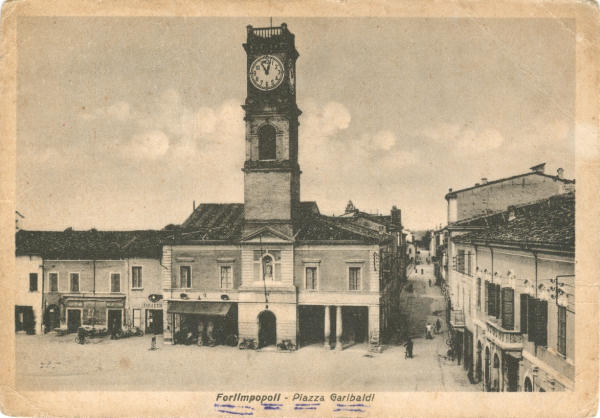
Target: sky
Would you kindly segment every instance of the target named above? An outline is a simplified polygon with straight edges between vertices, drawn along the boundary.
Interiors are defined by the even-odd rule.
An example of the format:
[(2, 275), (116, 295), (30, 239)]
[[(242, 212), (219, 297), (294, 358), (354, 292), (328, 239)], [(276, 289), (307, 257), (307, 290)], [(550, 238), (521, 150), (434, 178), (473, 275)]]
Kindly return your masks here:
[[(341, 214), (349, 199), (361, 210), (388, 214), (393, 204), (401, 209), (405, 228), (426, 229), (445, 224), (447, 191), (473, 185), (484, 176), (491, 180), (525, 172), (532, 166), (545, 161), (550, 175), (562, 166), (567, 178), (574, 178), (575, 44), (573, 21), (549, 19), (274, 18), (274, 26), (284, 21), (295, 35), (300, 58), (297, 63), (297, 100), (300, 108), (299, 159), (301, 170), (301, 200), (316, 200), (323, 214)], [(17, 186), (17, 210), (26, 217), (20, 221), (25, 229), (152, 229), (183, 222), (192, 211), (193, 203), (243, 202), (244, 121), (241, 106), (246, 96), (245, 25), (268, 26), (269, 18), (22, 17), (18, 23)]]

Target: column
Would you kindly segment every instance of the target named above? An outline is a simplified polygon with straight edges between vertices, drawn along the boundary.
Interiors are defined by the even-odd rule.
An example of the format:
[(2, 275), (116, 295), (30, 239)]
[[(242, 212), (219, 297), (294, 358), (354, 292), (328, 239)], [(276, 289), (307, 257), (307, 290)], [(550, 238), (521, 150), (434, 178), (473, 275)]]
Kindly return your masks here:
[(336, 310), (336, 342), (335, 349), (339, 351), (343, 350), (342, 349), (342, 344), (341, 340), (343, 327), (342, 320), (342, 307), (337, 305)]
[(330, 311), (329, 306), (325, 306), (324, 317), (324, 346), (326, 349), (330, 349)]

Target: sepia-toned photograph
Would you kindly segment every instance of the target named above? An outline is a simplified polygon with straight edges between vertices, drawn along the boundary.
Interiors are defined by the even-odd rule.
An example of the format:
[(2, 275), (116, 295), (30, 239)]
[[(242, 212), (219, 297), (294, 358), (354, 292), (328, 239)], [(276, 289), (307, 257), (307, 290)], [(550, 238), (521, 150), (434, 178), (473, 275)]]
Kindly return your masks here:
[[(14, 197), (11, 257), (13, 302), (8, 308), (14, 341), (14, 391), (19, 392), (139, 392), (208, 392), (205, 414), (273, 416), (373, 416), (381, 392), (407, 393), (576, 392), (583, 334), (576, 334), (577, 299), (576, 210), (586, 210), (580, 200), (578, 124), (578, 21), (572, 17), (439, 17), (254, 15), (212, 16), (58, 15), (14, 17)], [(404, 415), (399, 405), (386, 405), (389, 416)], [(597, 354), (586, 359), (597, 378)], [(597, 338), (596, 312), (588, 324)], [(597, 400), (597, 381), (589, 395)]]

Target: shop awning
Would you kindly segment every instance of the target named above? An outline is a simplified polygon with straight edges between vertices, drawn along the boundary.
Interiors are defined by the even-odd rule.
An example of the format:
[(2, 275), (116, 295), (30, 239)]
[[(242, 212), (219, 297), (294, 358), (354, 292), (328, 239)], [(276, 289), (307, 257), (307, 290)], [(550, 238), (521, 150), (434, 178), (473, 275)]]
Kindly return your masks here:
[(192, 314), (219, 316), (226, 316), (231, 308), (231, 303), (225, 302), (213, 302), (183, 301), (168, 301), (167, 313)]

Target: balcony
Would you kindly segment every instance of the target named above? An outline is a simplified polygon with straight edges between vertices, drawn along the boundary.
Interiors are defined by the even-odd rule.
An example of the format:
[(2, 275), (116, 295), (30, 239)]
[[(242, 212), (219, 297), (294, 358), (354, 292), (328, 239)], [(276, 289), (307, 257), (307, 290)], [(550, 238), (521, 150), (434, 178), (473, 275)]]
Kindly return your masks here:
[(486, 337), (503, 350), (514, 351), (521, 351), (523, 347), (523, 338), (520, 331), (511, 330), (507, 330), (493, 320), (489, 319), (486, 322)]
[(450, 313), (450, 323), (453, 328), (464, 328), (465, 326), (465, 319), (464, 312), (461, 310), (452, 310)]

